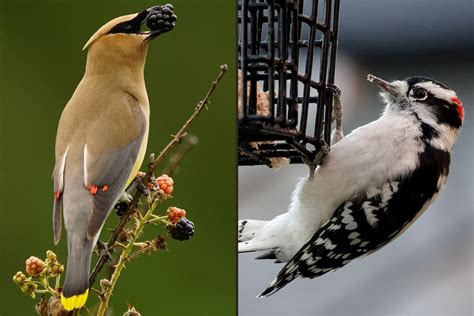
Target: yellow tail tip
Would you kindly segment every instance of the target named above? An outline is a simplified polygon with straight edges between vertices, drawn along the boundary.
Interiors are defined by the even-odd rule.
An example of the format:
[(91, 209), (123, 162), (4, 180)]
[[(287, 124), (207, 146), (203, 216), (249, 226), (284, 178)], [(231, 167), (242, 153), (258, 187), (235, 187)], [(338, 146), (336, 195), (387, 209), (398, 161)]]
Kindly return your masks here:
[(71, 311), (75, 309), (79, 309), (82, 308), (85, 304), (87, 300), (88, 294), (89, 289), (85, 289), (87, 290), (82, 294), (76, 295), (69, 297), (65, 297), (62, 293), (61, 296), (61, 302), (63, 306), (67, 311)]

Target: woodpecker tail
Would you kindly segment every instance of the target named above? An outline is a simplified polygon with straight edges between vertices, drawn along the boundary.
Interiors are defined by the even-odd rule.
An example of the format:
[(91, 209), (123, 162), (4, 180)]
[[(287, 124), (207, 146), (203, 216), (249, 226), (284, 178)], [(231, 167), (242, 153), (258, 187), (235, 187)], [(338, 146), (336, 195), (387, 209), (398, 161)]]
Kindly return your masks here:
[(253, 239), (264, 226), (268, 223), (267, 221), (253, 220), (243, 220), (238, 222), (238, 241), (241, 242), (247, 241)]
[(296, 263), (293, 259), (287, 263), (284, 267), (278, 274), (277, 276), (271, 283), (262, 293), (257, 296), (257, 298), (264, 296), (266, 297), (270, 296), (278, 291), (286, 285), (301, 275), (300, 271), (298, 270), (299, 266), (297, 260)]
[(252, 252), (266, 250), (271, 250), (268, 254), (255, 258), (258, 259), (276, 259), (273, 250), (279, 246), (276, 244), (275, 235), (272, 236), (271, 230), (268, 224), (271, 223), (267, 221), (253, 220), (243, 220), (239, 221), (238, 236), (238, 252)]
[(279, 276), (260, 294), (256, 297), (258, 298), (263, 297), (267, 297), (272, 295), (278, 291), (293, 280), (296, 276), (290, 276), (289, 279), (282, 278)]
[(61, 301), (65, 309), (69, 311), (80, 308), (85, 305), (88, 296), (89, 284), (89, 276), (92, 252), (93, 250), (93, 240), (73, 238), (72, 236), (68, 236), (68, 256), (66, 272), (66, 276), (61, 296)]

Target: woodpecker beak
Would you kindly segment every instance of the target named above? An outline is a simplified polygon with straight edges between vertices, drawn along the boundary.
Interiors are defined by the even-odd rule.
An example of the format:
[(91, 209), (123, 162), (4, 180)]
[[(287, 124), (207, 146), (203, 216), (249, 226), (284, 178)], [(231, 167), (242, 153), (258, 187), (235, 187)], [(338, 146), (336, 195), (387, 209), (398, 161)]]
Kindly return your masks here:
[(397, 94), (397, 86), (394, 85), (386, 81), (371, 74), (368, 74), (367, 79), (369, 82), (374, 83), (379, 87), (385, 91), (393, 95)]

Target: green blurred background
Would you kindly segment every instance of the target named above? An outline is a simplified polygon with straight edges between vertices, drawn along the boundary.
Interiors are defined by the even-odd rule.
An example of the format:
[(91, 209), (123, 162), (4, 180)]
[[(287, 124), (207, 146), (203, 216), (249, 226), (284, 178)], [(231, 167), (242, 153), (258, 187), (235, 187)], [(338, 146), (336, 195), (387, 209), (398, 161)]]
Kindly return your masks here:
[[(175, 205), (187, 210), (188, 216), (196, 225), (196, 235), (188, 242), (168, 241), (169, 252), (157, 252), (150, 256), (143, 256), (129, 264), (122, 274), (111, 301), (114, 315), (122, 315), (129, 302), (145, 315), (234, 315), (236, 310), (236, 264), (235, 225), (236, 221), (235, 110), (235, 1), (209, 0), (171, 0), (178, 18), (177, 25), (173, 31), (154, 40), (150, 47), (145, 74), (151, 108), (151, 125), (148, 152), (159, 152), (191, 113), (199, 100), (203, 98), (221, 63), (229, 64), (229, 72), (217, 90), (210, 106), (193, 125), (190, 132), (199, 137), (199, 144), (186, 157), (175, 177), (175, 198), (165, 205)], [(51, 174), (54, 162), (54, 143), (57, 124), (63, 108), (83, 75), (86, 53), (80, 50), (90, 36), (101, 26), (114, 17), (135, 12), (161, 3), (149, 1), (0, 1), (0, 181), (2, 225), (0, 232), (0, 315), (34, 315), (34, 301), (21, 292), (12, 282), (12, 275), (19, 270), (24, 270), (24, 262), (31, 254), (44, 258), (47, 248), (56, 251), (62, 261), (66, 261), (66, 244), (64, 234), (59, 247), (54, 247), (52, 238), (51, 209), (53, 197)], [(112, 213), (105, 228), (113, 226), (118, 217)], [(153, 238), (157, 233), (156, 228), (148, 227), (146, 237)], [(101, 240), (109, 235), (104, 228)], [(90, 299), (87, 305), (92, 306), (95, 301)]]

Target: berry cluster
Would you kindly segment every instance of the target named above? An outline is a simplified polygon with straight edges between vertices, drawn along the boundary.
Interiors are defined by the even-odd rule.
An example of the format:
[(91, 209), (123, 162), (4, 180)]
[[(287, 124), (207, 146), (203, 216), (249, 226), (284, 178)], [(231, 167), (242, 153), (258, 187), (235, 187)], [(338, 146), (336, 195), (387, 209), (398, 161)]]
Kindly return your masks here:
[(28, 295), (32, 298), (35, 298), (35, 290), (36, 292), (38, 286), (34, 283), (31, 281), (31, 277), (27, 278), (25, 274), (20, 271), (19, 271), (14, 275), (13, 280), (13, 282), (19, 286), (22, 292)]
[(176, 225), (172, 226), (168, 226), (168, 230), (170, 234), (173, 239), (181, 241), (190, 239), (194, 234), (194, 227), (195, 229), (194, 223), (190, 221), (186, 218), (182, 217)]
[(150, 15), (147, 19), (147, 25), (149, 29), (155, 31), (158, 30), (171, 30), (175, 25), (177, 17), (173, 12), (174, 8), (171, 4), (165, 4), (165, 5), (157, 7)]
[(186, 216), (186, 211), (182, 209), (175, 207), (169, 207), (167, 211), (167, 215), (169, 220), (174, 224), (177, 224), (180, 220), (182, 218)]
[(173, 185), (174, 183), (172, 178), (167, 175), (162, 175), (155, 180), (155, 182), (159, 188), (167, 194), (171, 194), (173, 191)]
[(43, 270), (45, 264), (44, 263), (42, 260), (34, 256), (32, 256), (26, 260), (25, 264), (26, 268), (25, 269), (28, 274), (32, 276), (34, 276), (40, 274)]
[(147, 189), (150, 191), (154, 191), (161, 190), (166, 194), (168, 195), (172, 193), (174, 188), (173, 187), (173, 183), (174, 185), (173, 179), (167, 175), (163, 175), (157, 178), (151, 177), (149, 181), (146, 185)]
[(44, 289), (38, 289), (38, 284), (42, 284), (39, 280), (47, 279), (53, 277), (57, 278), (64, 270), (64, 266), (58, 261), (55, 253), (49, 250), (46, 252), (46, 257), (43, 261), (39, 257), (32, 256), (25, 261), (25, 269), (29, 277), (28, 277), (21, 271), (17, 272), (13, 277), (13, 282), (20, 287), (21, 291), (33, 298), (35, 298), (35, 293), (43, 293), (47, 291), (56, 296), (58, 289), (51, 289), (51, 287), (44, 287)]
[[(174, 189), (174, 182), (172, 178), (167, 175), (163, 175), (157, 178), (151, 177), (149, 181), (144, 189), (146, 191), (149, 193), (150, 190), (155, 192), (160, 190), (166, 195), (165, 198), (169, 198)], [(131, 200), (131, 196), (129, 201), (120, 201), (113, 206), (116, 210), (116, 214), (121, 217), (125, 214), (128, 208), (129, 204)], [(146, 174), (142, 172), (138, 172), (136, 176), (140, 182), (142, 179)]]

